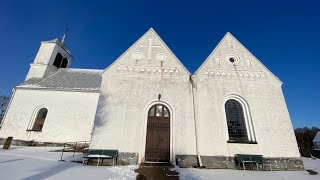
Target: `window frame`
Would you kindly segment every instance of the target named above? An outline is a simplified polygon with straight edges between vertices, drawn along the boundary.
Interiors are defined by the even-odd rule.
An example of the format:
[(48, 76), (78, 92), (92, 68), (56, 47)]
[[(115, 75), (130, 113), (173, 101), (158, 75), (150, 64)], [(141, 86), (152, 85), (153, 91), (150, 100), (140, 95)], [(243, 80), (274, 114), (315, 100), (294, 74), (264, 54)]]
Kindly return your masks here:
[(247, 129), (245, 119), (242, 105), (236, 100), (234, 99), (230, 99), (225, 102), (225, 110), (227, 122), (228, 129), (229, 141), (248, 141)]
[[(257, 144), (255, 133), (249, 106), (247, 102), (241, 96), (233, 94), (226, 96), (223, 101), (222, 109), (223, 109), (226, 131), (227, 133), (226, 132), (227, 143), (233, 143), (252, 144)], [(228, 123), (225, 106), (227, 101), (232, 99), (236, 101), (241, 105), (244, 121), (245, 128), (247, 133), (247, 140), (234, 140), (230, 139), (228, 128)]]
[[(48, 116), (48, 113), (49, 111), (47, 107), (41, 105), (36, 108), (35, 109), (32, 114), (31, 119), (29, 123), (26, 131), (41, 132), (42, 132), (45, 122)], [(37, 117), (41, 114), (39, 114), (44, 108), (46, 111), (45, 118), (43, 118), (43, 121), (41, 129), (35, 129), (36, 122), (37, 124), (38, 122), (36, 121), (40, 121), (38, 120), (39, 118)], [(40, 115), (43, 116), (43, 113)]]

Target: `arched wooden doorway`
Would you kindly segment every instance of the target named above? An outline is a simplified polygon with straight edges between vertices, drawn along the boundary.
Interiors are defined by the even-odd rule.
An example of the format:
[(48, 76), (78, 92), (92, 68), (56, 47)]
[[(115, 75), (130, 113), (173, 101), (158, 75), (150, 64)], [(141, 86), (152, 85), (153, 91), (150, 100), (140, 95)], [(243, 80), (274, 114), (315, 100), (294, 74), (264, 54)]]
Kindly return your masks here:
[(170, 113), (167, 107), (161, 104), (156, 104), (151, 107), (148, 112), (147, 131), (146, 136), (145, 159), (146, 161), (155, 162), (170, 162)]

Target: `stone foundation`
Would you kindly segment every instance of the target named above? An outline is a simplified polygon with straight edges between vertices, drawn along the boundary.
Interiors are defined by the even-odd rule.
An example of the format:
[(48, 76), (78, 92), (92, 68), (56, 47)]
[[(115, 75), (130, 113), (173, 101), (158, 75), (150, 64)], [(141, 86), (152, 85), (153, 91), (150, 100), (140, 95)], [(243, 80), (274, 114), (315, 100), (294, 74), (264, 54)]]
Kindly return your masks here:
[(234, 157), (216, 156), (201, 156), (202, 164), (204, 167), (212, 169), (236, 169), (234, 158)]
[[(304, 170), (304, 167), (303, 162), (301, 158), (283, 158), (279, 157), (281, 158), (266, 158), (266, 164), (271, 164), (272, 171), (273, 170)], [(268, 166), (265, 167), (266, 170), (270, 170)]]
[(135, 161), (136, 163), (135, 164), (139, 163), (138, 162), (139, 154), (137, 153), (121, 152), (119, 152), (119, 155), (117, 163), (119, 165), (127, 165), (131, 164)]
[(176, 155), (176, 164), (178, 164), (177, 160), (180, 158), (181, 159), (185, 160), (186, 162), (186, 166), (190, 168), (193, 167), (199, 167), (199, 165), (198, 160), (196, 155)]
[[(138, 161), (138, 153), (120, 152), (118, 158), (117, 162), (115, 162), (115, 165), (137, 165)], [(101, 160), (100, 161), (100, 165), (105, 166), (112, 166), (113, 164), (113, 160), (111, 159), (104, 159), (103, 162), (103, 164)], [(90, 159), (88, 163), (90, 165), (97, 165), (97, 159)]]
[[(280, 157), (278, 158), (264, 158), (265, 160), (265, 164), (263, 170), (270, 170), (270, 168), (273, 170), (303, 170), (304, 168), (303, 161), (299, 158), (284, 158)], [(202, 164), (205, 167), (211, 169), (237, 169), (235, 162), (234, 157), (219, 156), (201, 156)]]
[[(63, 147), (64, 145), (64, 143), (45, 142), (28, 141), (23, 140), (13, 139), (11, 145), (20, 146), (40, 146), (59, 147)], [(3, 145), (5, 143), (6, 139), (7, 138), (0, 138), (0, 145)]]

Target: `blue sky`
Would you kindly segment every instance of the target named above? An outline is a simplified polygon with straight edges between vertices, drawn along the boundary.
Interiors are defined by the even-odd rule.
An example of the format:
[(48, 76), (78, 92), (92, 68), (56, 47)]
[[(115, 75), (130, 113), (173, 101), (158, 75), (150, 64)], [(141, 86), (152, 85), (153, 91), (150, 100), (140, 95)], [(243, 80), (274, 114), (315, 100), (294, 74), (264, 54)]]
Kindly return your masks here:
[(93, 0), (89, 1), (7, 1), (0, 0), (0, 58), (1, 64), (0, 77), (0, 95), (10, 96), (12, 88), (23, 81), (38, 50), (41, 41), (61, 37), (66, 27), (71, 29), (66, 42), (75, 59), (72, 68), (87, 68), (104, 69), (109, 65), (152, 26), (192, 74), (197, 69), (228, 30), (243, 44), (267, 67), (284, 82), (283, 89), (288, 107), (294, 127), (315, 126), (319, 127), (320, 97), (320, 59), (318, 53), (320, 53), (320, 1), (312, 1), (308, 0), (298, 1), (293, 0), (280, 2), (272, 0), (266, 1), (239, 1), (235, 0), (223, 1), (170, 1), (165, 0), (157, 1), (110, 1), (106, 2)]

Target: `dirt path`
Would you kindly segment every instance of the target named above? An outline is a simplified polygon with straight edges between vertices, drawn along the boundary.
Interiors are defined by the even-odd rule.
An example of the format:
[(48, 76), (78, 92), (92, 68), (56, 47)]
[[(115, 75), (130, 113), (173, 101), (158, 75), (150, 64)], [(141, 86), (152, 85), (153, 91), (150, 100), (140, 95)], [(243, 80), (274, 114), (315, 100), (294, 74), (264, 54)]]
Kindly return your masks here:
[(172, 166), (171, 167), (166, 165), (167, 166), (157, 166), (143, 165), (134, 171), (138, 173), (139, 173), (136, 178), (138, 180), (177, 180), (179, 179), (178, 172), (172, 171), (170, 169)]

